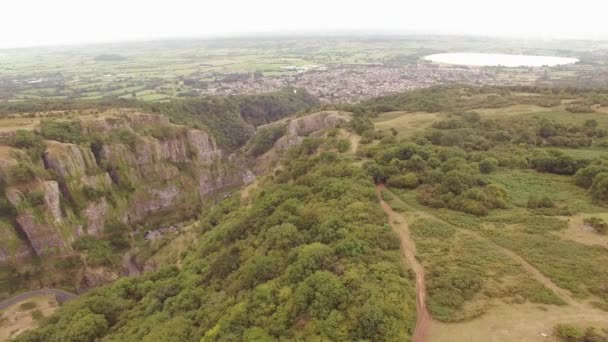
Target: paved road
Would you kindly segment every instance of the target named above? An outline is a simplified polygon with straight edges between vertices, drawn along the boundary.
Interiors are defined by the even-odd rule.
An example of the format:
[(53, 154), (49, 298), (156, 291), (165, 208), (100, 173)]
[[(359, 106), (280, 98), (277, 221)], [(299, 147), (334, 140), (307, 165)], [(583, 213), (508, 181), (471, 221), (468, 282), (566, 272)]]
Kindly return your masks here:
[(45, 288), (43, 289), (34, 290), (16, 295), (1, 302), (0, 303), (0, 310), (8, 309), (7, 308), (18, 303), (34, 297), (48, 295), (55, 295), (58, 302), (63, 303), (79, 296), (59, 289), (53, 289)]

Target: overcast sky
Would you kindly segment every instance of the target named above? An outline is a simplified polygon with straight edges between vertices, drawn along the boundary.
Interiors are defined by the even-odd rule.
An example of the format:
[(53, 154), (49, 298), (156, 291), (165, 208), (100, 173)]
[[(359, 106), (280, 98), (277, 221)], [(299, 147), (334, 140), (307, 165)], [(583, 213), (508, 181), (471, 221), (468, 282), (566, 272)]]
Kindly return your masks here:
[(608, 37), (608, 25), (605, 18), (608, 5), (605, 0), (457, 0), (312, 0), (300, 1), (278, 0), (91, 0), (0, 0), (0, 47), (64, 44), (199, 36), (203, 37), (249, 33), (323, 32), (356, 30), (360, 32), (370, 30), (391, 33), (410, 31), (464, 34), (546, 37), (578, 37), (599, 38)]

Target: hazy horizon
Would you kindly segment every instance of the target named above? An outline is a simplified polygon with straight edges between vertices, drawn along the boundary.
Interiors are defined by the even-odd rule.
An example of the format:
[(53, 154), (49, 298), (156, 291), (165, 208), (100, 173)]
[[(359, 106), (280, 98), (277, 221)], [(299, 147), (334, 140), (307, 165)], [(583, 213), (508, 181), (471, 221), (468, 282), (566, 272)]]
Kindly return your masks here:
[(236, 0), (204, 4), (191, 0), (177, 0), (169, 2), (132, 1), (127, 3), (116, 0), (82, 2), (71, 0), (59, 0), (51, 2), (26, 0), (3, 4), (6, 16), (0, 23), (0, 49), (42, 46), (71, 45), (177, 39), (207, 39), (229, 37), (354, 34), (359, 35), (404, 35), (411, 34), (480, 36), (485, 37), (506, 37), (530, 39), (608, 39), (608, 27), (600, 25), (606, 4), (597, 4), (590, 0), (580, 0), (573, 6), (571, 2), (546, 0), (534, 2), (515, 0), (508, 3), (496, 1), (463, 0), (456, 3), (445, 0), (438, 0), (431, 3), (411, 3), (382, 0), (354, 3), (342, 1), (331, 2), (312, 0), (300, 6), (287, 6), (279, 0), (267, 0), (251, 2)]

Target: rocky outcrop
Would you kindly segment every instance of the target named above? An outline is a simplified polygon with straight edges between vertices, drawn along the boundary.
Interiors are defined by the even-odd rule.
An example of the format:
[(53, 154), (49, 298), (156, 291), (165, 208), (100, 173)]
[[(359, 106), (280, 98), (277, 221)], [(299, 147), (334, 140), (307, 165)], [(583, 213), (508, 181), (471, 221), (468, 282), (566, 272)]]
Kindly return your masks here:
[(187, 140), (189, 144), (193, 147), (199, 160), (205, 163), (211, 163), (217, 158), (222, 156), (221, 150), (217, 146), (215, 140), (210, 137), (207, 133), (203, 131), (191, 129), (187, 131)]
[(59, 186), (56, 181), (46, 181), (42, 183), (41, 189), (44, 194), (44, 199), (46, 210), (54, 220), (55, 223), (62, 223), (62, 217), (60, 205), (60, 195)]
[[(152, 218), (162, 220), (165, 213), (195, 212), (198, 203), (218, 192), (250, 182), (254, 179), (253, 173), (238, 166), (245, 162), (224, 155), (213, 137), (204, 131), (170, 123), (169, 119), (161, 115), (142, 113), (131, 110), (119, 110), (111, 115), (98, 114), (85, 116), (76, 119), (85, 134), (105, 136), (101, 144), (97, 140), (94, 153), (90, 146), (52, 141), (45, 141), (46, 149), (41, 159), (29, 161), (33, 168), (47, 168), (49, 175), (40, 176), (51, 180), (34, 179), (30, 181), (11, 184), (6, 188), (5, 195), (17, 212), (10, 222), (18, 222), (16, 227), (9, 226), (14, 231), (23, 232), (15, 235), (23, 251), (10, 247), (0, 241), (0, 263), (31, 252), (41, 257), (60, 256), (72, 253), (71, 244), (76, 238), (87, 235), (103, 238), (105, 225), (110, 221), (120, 221), (129, 224), (141, 223)], [(17, 162), (12, 159), (0, 159), (0, 169), (5, 169)], [(25, 152), (14, 148), (16, 154), (21, 152), (20, 161), (29, 159)], [(39, 192), (33, 196), (28, 194), (32, 191)]]
[(18, 214), (16, 221), (25, 234), (33, 250), (39, 257), (43, 257), (51, 255), (63, 255), (68, 249), (66, 242), (62, 237), (58, 229), (49, 223), (42, 222), (30, 213)]
[(155, 114), (136, 112), (130, 112), (122, 116), (127, 120), (131, 126), (156, 126), (169, 125), (170, 123), (169, 118), (161, 115)]
[(79, 120), (80, 125), (85, 133), (89, 134), (94, 133), (101, 133), (106, 134), (113, 130), (123, 128), (128, 128), (128, 123), (126, 119), (113, 116), (108, 117), (97, 117), (82, 119)]
[(47, 148), (43, 156), (44, 164), (46, 168), (54, 171), (63, 178), (72, 177), (78, 177), (84, 175), (90, 168), (98, 168), (92, 152), (90, 149), (73, 144), (62, 143), (54, 141), (49, 141), (47, 144)]
[(20, 238), (11, 223), (4, 220), (0, 220), (0, 236), (3, 236), (0, 240), (0, 263), (4, 264), (12, 262), (17, 262), (31, 258), (32, 255), (30, 247)]
[(315, 113), (291, 120), (286, 127), (286, 132), (284, 136), (277, 140), (274, 146), (278, 149), (284, 149), (301, 143), (304, 138), (315, 132), (336, 127), (350, 120), (350, 116), (346, 113), (335, 111), (327, 111)]
[(350, 121), (351, 117), (349, 113), (336, 111), (325, 111), (311, 114), (289, 120), (273, 123), (258, 127), (258, 129), (266, 129), (276, 125), (285, 125), (285, 134), (275, 142), (272, 149), (257, 157), (253, 163), (252, 168), (255, 174), (262, 174), (275, 166), (280, 157), (282, 151), (289, 147), (300, 144), (306, 137), (318, 134), (323, 134), (324, 130), (334, 128)]
[(91, 202), (88, 204), (84, 211), (84, 216), (86, 219), (86, 234), (96, 236), (102, 236), (103, 232), (105, 220), (105, 216), (108, 211), (108, 205), (106, 199), (102, 197), (102, 198), (97, 201)]
[(80, 280), (80, 284), (78, 286), (78, 292), (85, 292), (89, 289), (107, 284), (119, 278), (119, 276), (117, 273), (101, 267), (95, 268), (88, 267), (83, 270), (84, 271)]
[(132, 202), (133, 203), (129, 211), (128, 216), (130, 222), (138, 222), (149, 215), (172, 207), (176, 203), (177, 199), (181, 192), (176, 186), (169, 186), (163, 189), (150, 189), (147, 191), (140, 192)]

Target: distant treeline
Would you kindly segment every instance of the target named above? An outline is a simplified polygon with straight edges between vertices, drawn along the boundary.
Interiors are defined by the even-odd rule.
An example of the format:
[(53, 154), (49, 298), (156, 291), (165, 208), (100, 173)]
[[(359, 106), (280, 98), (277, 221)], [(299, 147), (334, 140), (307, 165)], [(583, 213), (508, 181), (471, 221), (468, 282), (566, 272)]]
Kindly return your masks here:
[[(396, 111), (407, 111), (444, 112), (457, 114), (481, 108), (499, 108), (517, 104), (527, 104), (545, 107), (551, 107), (559, 105), (564, 98), (584, 98), (572, 104), (585, 106), (585, 110), (591, 111), (590, 106), (595, 104), (608, 105), (608, 89), (586, 89), (565, 87), (561, 88), (549, 88), (530, 86), (519, 86), (505, 87), (485, 86), (479, 87), (464, 85), (450, 85), (448, 86), (437, 86), (379, 97), (354, 104), (342, 104), (324, 105), (323, 109), (333, 109), (349, 111), (361, 115), (374, 117), (381, 113)], [(538, 94), (535, 96), (521, 96), (516, 93), (525, 93)], [(580, 111), (575, 109), (573, 106), (572, 111)]]

